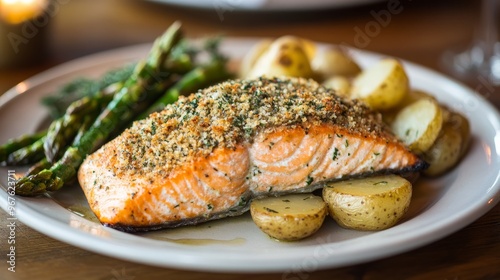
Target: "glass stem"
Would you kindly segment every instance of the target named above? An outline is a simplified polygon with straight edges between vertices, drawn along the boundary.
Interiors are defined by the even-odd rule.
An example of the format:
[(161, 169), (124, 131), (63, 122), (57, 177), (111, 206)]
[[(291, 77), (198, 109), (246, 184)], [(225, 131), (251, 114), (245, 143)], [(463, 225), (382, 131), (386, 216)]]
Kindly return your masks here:
[(497, 0), (482, 0), (481, 12), (482, 18), (481, 16), (479, 35), (480, 36), (479, 41), (483, 51), (483, 57), (482, 61), (487, 62), (491, 57), (495, 55), (495, 45), (497, 41), (496, 11), (497, 4)]

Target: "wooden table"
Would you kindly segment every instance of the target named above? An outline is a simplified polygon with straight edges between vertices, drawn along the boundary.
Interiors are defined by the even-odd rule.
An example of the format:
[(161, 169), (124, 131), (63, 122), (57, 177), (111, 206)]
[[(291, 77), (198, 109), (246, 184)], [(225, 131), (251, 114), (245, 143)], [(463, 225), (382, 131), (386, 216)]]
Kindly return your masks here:
[[(58, 10), (51, 15), (49, 29), (48, 54), (41, 63), (23, 67), (0, 70), (0, 92), (4, 92), (19, 82), (39, 72), (66, 61), (103, 50), (145, 42), (150, 42), (175, 20), (181, 20), (188, 36), (195, 37), (213, 34), (224, 34), (228, 36), (255, 37), (267, 36), (272, 37), (289, 34), (305, 37), (313, 40), (332, 43), (341, 43), (406, 59), (442, 72), (440, 60), (443, 52), (450, 49), (466, 47), (471, 41), (479, 19), (479, 1), (401, 1), (397, 13), (390, 14), (379, 28), (373, 28), (367, 40), (362, 41), (356, 37), (358, 28), (363, 30), (371, 23), (376, 22), (376, 14), (388, 9), (385, 3), (346, 9), (331, 9), (313, 12), (293, 13), (241, 13), (228, 6), (224, 9), (192, 10), (164, 6), (143, 1), (95, 0), (82, 0), (64, 1), (55, 1)], [(66, 244), (43, 235), (22, 224), (17, 229), (17, 262), (16, 273), (7, 272), (6, 259), (7, 214), (0, 210), (0, 217), (3, 222), (0, 228), (1, 260), (0, 279), (254, 279), (478, 279), (500, 279), (500, 204), (494, 209), (467, 227), (443, 239), (421, 248), (395, 256), (367, 263), (336, 269), (287, 276), (279, 273), (258, 275), (219, 274), (152, 267), (123, 261), (89, 252)], [(490, 101), (500, 107), (498, 88), (492, 88), (488, 97)], [(481, 81), (473, 79), (464, 82), (474, 89), (481, 87)], [(226, 3), (237, 3), (237, 1), (220, 1)]]

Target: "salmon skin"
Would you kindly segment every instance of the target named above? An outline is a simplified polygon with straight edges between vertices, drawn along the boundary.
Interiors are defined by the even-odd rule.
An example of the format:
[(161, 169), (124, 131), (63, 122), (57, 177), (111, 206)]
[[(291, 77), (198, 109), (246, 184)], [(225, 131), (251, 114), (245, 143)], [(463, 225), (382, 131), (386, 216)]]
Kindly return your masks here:
[(313, 81), (299, 78), (261, 78), (253, 80), (232, 80), (199, 91), (134, 124), (120, 135), (86, 158), (79, 170), (78, 179), (93, 212), (104, 225), (130, 232), (150, 230), (188, 225), (225, 217), (239, 215), (248, 210), (251, 199), (290, 193), (310, 192), (321, 187), (327, 182), (384, 173), (404, 174), (417, 172), (427, 167), (426, 163), (406, 148), (384, 125), (380, 114), (374, 112), (356, 100), (345, 100)]

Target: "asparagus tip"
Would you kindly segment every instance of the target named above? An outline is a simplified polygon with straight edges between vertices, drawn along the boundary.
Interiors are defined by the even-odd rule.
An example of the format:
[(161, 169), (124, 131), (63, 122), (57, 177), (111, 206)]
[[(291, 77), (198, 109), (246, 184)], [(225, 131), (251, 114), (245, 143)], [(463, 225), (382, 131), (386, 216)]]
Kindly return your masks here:
[(51, 190), (61, 186), (62, 181), (58, 177), (52, 178), (53, 173), (49, 170), (45, 169), (36, 174), (27, 176), (19, 179), (15, 184), (15, 191), (16, 195), (27, 196), (36, 196), (41, 195), (45, 193), (49, 190)]

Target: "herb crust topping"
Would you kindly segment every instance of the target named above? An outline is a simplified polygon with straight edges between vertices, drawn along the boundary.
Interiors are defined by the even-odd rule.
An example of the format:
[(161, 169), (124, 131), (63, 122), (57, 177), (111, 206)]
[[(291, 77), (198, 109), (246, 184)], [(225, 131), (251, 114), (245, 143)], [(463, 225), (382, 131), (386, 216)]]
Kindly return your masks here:
[(334, 91), (323, 87), (313, 80), (300, 78), (261, 78), (252, 80), (230, 80), (199, 91), (187, 97), (181, 97), (176, 103), (167, 106), (162, 112), (153, 113), (146, 119), (136, 122), (119, 137), (112, 142), (116, 145), (117, 159), (115, 168), (121, 171), (148, 174), (159, 172), (166, 176), (173, 169), (198, 157), (206, 157), (217, 147), (234, 148), (238, 145), (251, 143), (257, 133), (272, 131), (279, 127), (292, 127), (301, 126), (306, 130), (313, 126), (328, 123), (365, 135), (387, 136), (387, 127), (382, 123), (381, 115), (372, 111), (356, 100), (346, 100), (336, 95)]

